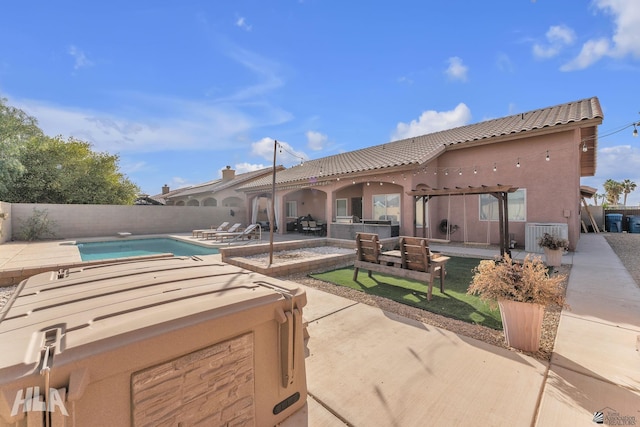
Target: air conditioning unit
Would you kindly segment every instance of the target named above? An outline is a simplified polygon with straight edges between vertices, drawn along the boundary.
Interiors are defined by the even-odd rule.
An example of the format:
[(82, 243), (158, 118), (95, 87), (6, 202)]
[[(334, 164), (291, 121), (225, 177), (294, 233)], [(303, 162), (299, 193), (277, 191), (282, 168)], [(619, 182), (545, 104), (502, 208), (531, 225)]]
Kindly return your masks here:
[(538, 239), (546, 233), (566, 239), (568, 239), (568, 225), (564, 223), (527, 223), (525, 233), (525, 251), (533, 253), (543, 253), (543, 249), (538, 244)]

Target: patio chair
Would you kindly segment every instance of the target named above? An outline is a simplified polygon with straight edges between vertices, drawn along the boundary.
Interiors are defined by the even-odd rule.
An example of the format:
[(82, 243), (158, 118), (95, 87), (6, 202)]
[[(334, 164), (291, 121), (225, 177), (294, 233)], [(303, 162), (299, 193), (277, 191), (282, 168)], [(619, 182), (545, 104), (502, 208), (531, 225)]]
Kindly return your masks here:
[(220, 231), (216, 230), (209, 230), (203, 231), (202, 236), (203, 238), (208, 240), (215, 237), (215, 235), (219, 233), (230, 232), (234, 232), (238, 230), (241, 226), (243, 224), (239, 223), (234, 223), (229, 229)]
[(307, 220), (301, 220), (300, 223), (301, 231), (306, 234), (309, 232), (309, 226), (310, 228), (309, 221)]
[(312, 233), (318, 235), (322, 233), (323, 229), (323, 227), (318, 225), (316, 221), (315, 220), (311, 220), (309, 221), (308, 222), (308, 233)]
[(214, 240), (222, 242), (230, 240), (235, 240), (254, 239), (261, 238), (261, 228), (259, 224), (254, 223), (250, 225), (244, 229), (233, 232), (226, 232), (216, 233), (213, 237)]
[(229, 222), (224, 222), (219, 225), (219, 226), (214, 228), (213, 226), (208, 229), (200, 229), (192, 230), (192, 237), (199, 238), (197, 237), (202, 237), (202, 233), (204, 232), (211, 231), (225, 231), (229, 225)]

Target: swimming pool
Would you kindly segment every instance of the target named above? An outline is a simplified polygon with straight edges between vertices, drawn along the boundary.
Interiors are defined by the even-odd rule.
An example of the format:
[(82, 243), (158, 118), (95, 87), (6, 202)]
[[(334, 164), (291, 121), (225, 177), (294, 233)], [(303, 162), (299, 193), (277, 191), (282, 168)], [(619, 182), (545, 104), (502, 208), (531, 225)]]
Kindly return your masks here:
[(127, 257), (159, 254), (160, 253), (171, 253), (177, 256), (208, 255), (220, 253), (217, 248), (210, 248), (192, 244), (168, 238), (152, 238), (148, 239), (141, 239), (76, 243), (83, 261), (88, 261)]

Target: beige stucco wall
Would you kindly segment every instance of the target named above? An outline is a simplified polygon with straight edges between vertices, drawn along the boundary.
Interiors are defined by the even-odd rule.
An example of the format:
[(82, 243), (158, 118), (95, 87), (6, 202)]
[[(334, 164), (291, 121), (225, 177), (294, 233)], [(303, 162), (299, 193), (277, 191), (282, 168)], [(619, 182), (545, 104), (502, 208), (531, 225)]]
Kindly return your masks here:
[[(22, 223), (33, 214), (33, 209), (46, 210), (49, 219), (55, 222), (54, 230), (57, 238), (66, 239), (70, 238), (110, 236), (114, 235), (118, 232), (130, 232), (135, 235), (190, 232), (197, 228), (207, 228), (225, 221), (247, 224), (247, 213), (245, 207), (234, 207), (232, 217), (230, 207), (189, 207), (165, 206), (78, 205), (35, 204), (11, 204), (11, 235), (17, 239), (20, 235)], [(1, 204), (3, 210), (6, 204)], [(3, 227), (3, 239), (5, 233)]]

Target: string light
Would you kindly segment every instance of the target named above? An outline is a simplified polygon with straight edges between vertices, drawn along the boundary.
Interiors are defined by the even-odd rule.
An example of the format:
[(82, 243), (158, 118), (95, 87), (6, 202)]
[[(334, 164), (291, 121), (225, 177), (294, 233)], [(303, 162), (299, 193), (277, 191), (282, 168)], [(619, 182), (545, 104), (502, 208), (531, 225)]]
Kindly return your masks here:
[[(373, 183), (378, 182), (380, 186), (384, 186), (384, 182), (403, 185), (395, 182), (401, 178), (406, 182), (408, 173), (412, 173), (415, 178), (433, 171), (434, 176), (444, 173), (447, 177), (450, 171), (457, 171), (459, 176), (462, 176), (465, 169), (473, 170), (474, 175), (478, 175), (478, 171), (487, 165), (476, 165), (470, 166), (466, 165), (451, 167), (421, 166), (411, 172), (407, 171), (389, 174), (385, 177), (386, 181), (379, 181), (380, 178), (373, 176), (373, 181), (368, 181), (360, 180), (361, 185), (365, 183), (369, 186)], [(550, 161), (550, 150), (547, 149), (541, 152), (529, 154), (523, 157), (521, 156), (516, 157), (516, 167), (520, 169), (522, 161), (531, 160), (536, 161), (544, 156), (545, 161)], [(320, 165), (321, 162), (312, 161), (316, 164), (318, 172), (318, 185), (322, 180), (325, 184), (332, 182), (341, 182), (341, 178), (337, 176), (333, 178), (324, 171), (328, 168), (326, 164)], [(349, 175), (355, 171), (340, 174), (349, 181)], [(581, 150), (585, 147), (590, 148), (585, 141), (587, 138), (582, 141)], [(497, 173), (497, 162), (494, 162), (492, 170)], [(562, 148), (555, 151), (570, 151), (572, 148)], [(357, 185), (358, 179), (351, 179), (353, 185)], [(640, 122), (637, 123), (638, 127), (640, 127)], [(286, 152), (287, 148), (283, 146)]]
[(588, 150), (586, 143), (587, 142), (584, 142), (582, 147), (582, 151), (585, 152), (589, 151)]

